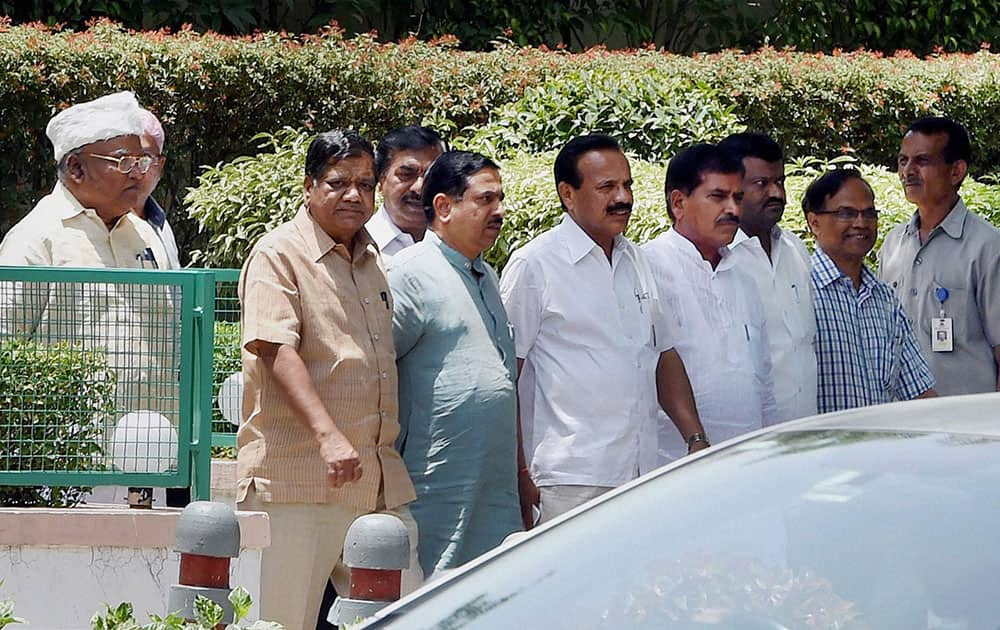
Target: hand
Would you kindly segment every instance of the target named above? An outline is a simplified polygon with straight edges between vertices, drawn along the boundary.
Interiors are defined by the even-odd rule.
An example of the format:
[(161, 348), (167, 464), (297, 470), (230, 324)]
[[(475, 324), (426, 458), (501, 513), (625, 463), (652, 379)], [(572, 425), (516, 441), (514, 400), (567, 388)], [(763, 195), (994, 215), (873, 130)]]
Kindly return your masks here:
[(710, 447), (710, 443), (703, 441), (698, 441), (688, 446), (688, 453), (689, 455), (708, 448)]
[(526, 531), (531, 529), (535, 526), (534, 508), (539, 505), (540, 499), (540, 493), (527, 470), (523, 469), (518, 472), (518, 490), (520, 501), (522, 523)]
[(320, 455), (327, 468), (327, 479), (329, 486), (336, 488), (360, 480), (362, 476), (362, 468), (358, 453), (343, 435), (338, 433), (320, 437)]

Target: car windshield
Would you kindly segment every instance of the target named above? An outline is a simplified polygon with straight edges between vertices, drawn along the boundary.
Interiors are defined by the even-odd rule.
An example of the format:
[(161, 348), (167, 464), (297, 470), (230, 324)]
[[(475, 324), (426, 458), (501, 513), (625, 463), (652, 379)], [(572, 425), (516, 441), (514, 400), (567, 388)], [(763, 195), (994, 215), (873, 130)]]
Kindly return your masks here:
[(996, 576), (1000, 567), (1000, 545), (996, 544), (1000, 503), (1000, 441), (977, 436), (823, 430), (775, 432), (733, 446), (649, 480), (497, 556), (466, 575), (418, 599), (390, 619), (408, 628), (502, 627), (575, 628), (875, 628), (996, 629), (1000, 623), (1000, 604)]

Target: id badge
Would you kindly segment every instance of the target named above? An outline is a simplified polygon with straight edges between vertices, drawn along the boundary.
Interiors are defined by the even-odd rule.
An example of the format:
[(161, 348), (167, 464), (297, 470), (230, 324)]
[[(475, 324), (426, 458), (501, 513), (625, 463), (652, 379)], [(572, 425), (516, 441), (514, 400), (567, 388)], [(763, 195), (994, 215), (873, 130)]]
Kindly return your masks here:
[(933, 352), (949, 352), (953, 351), (953, 325), (952, 318), (939, 317), (941, 318), (932, 318), (931, 323), (931, 348)]

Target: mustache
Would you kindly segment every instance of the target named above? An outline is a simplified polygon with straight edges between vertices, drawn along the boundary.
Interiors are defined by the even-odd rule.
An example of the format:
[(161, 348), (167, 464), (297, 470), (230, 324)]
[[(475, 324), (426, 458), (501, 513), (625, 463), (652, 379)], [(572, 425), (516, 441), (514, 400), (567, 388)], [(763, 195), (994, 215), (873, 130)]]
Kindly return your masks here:
[(765, 201), (764, 206), (779, 206), (783, 207), (786, 205), (786, 201), (783, 199), (775, 197), (771, 197)]
[(918, 178), (914, 177), (912, 178), (903, 178), (902, 181), (904, 185), (919, 185), (922, 181)]
[(716, 219), (715, 223), (720, 225), (723, 224), (739, 224), (739, 220), (737, 216), (733, 214), (729, 213), (725, 213)]
[(605, 211), (609, 214), (623, 214), (632, 212), (632, 205), (628, 203), (622, 202), (620, 203), (614, 204), (608, 207)]
[(496, 218), (488, 220), (487, 227), (495, 227), (498, 229), (502, 228), (504, 222), (503, 218)]
[(401, 200), (403, 204), (411, 204), (422, 205), (422, 195), (415, 193), (405, 193)]

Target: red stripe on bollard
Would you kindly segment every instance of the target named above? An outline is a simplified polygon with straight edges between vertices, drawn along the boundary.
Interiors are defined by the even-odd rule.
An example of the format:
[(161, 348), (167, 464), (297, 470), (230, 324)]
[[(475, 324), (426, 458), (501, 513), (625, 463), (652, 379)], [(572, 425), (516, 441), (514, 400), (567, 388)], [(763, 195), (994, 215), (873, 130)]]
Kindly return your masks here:
[(350, 570), (350, 599), (391, 602), (399, 599), (401, 590), (401, 570), (364, 569), (353, 566)]
[(181, 553), (178, 584), (193, 586), (229, 589), (229, 584), (230, 557), (215, 557), (193, 554)]

